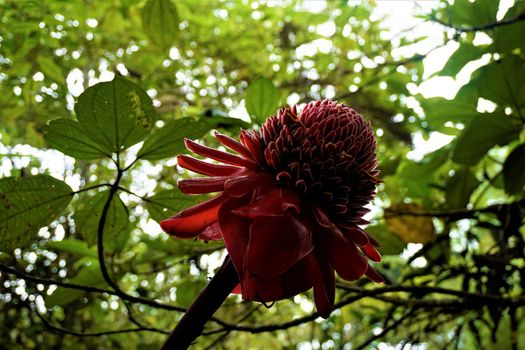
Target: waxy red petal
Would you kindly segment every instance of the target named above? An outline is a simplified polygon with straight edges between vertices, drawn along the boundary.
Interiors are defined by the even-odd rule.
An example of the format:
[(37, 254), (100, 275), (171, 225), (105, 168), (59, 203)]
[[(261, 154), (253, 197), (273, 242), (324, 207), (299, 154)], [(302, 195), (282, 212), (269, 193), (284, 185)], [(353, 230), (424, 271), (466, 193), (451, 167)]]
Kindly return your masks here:
[(222, 144), (226, 147), (236, 152), (245, 158), (250, 160), (254, 160), (252, 155), (250, 151), (243, 145), (234, 139), (226, 135), (220, 133), (216, 131), (215, 136), (221, 144)]
[(371, 280), (374, 282), (379, 283), (384, 283), (385, 281), (385, 279), (373, 268), (372, 268), (369, 264), (366, 272), (366, 276)]
[(274, 188), (267, 193), (263, 198), (255, 202), (240, 208), (234, 211), (237, 214), (249, 218), (254, 219), (258, 217), (273, 216), (283, 216), (285, 212), (289, 210), (295, 214), (299, 214), (301, 211), (301, 199), (294, 191), (284, 188)]
[(357, 226), (347, 225), (342, 224), (344, 225), (338, 225), (338, 227), (346, 238), (351, 240), (355, 243), (360, 246), (365, 246), (363, 245), (369, 244), (369, 237), (367, 233), (362, 229)]
[(208, 163), (194, 158), (190, 156), (184, 155), (178, 155), (177, 158), (178, 165), (188, 170), (201, 174), (211, 176), (227, 176), (232, 175), (242, 170), (242, 168), (228, 165), (216, 164)]
[(313, 278), (314, 299), (319, 316), (323, 318), (328, 318), (333, 308), (335, 297), (335, 279), (334, 270), (327, 261), (326, 256), (315, 254), (309, 254), (309, 260), (310, 268), (314, 277)]
[(367, 270), (367, 259), (361, 255), (355, 243), (345, 238), (341, 232), (337, 229), (333, 230), (325, 230), (322, 235), (320, 235), (325, 254), (327, 255), (330, 263), (337, 272), (340, 277), (349, 281), (355, 280), (361, 277)]
[(204, 240), (221, 240), (223, 239), (221, 229), (220, 231), (220, 226), (218, 222), (215, 222), (215, 223), (211, 225), (206, 228), (199, 234), (198, 238)]
[(318, 206), (314, 206), (313, 209), (314, 218), (319, 225), (325, 228), (331, 228), (335, 225), (334, 224), (330, 219), (326, 212), (321, 208)]
[(241, 176), (233, 177), (229, 179), (225, 182), (225, 192), (229, 195), (233, 197), (238, 197), (242, 196), (248, 192), (253, 191), (255, 188), (263, 186), (272, 186), (272, 178), (270, 174), (264, 173), (259, 173), (251, 172), (246, 175)]
[(285, 298), (291, 297), (298, 294), (303, 292), (309, 289), (313, 286), (314, 281), (314, 277), (312, 272), (310, 268), (309, 258), (308, 256), (314, 253), (310, 253), (309, 255), (302, 259), (296, 264), (282, 275), (282, 286)]
[(223, 191), (224, 189), (225, 181), (230, 178), (226, 176), (219, 176), (215, 177), (195, 178), (182, 180), (178, 182), (178, 186), (181, 191), (186, 194), (201, 194), (215, 192)]
[(183, 238), (193, 238), (199, 234), (208, 226), (217, 221), (218, 214), (220, 206), (229, 198), (225, 194), (221, 194), (207, 201), (193, 207), (187, 209), (168, 219), (161, 221), (160, 225), (163, 230), (168, 233)]
[(361, 247), (361, 249), (369, 259), (375, 262), (380, 262), (381, 260), (381, 256), (379, 252), (370, 244), (368, 244), (366, 245)]
[(256, 134), (252, 131), (241, 130), (240, 136), (240, 140), (243, 145), (248, 148), (253, 158), (258, 164), (262, 163), (264, 158), (262, 149), (262, 145), (261, 141), (260, 136)]
[(263, 217), (255, 219), (250, 227), (250, 233), (248, 247), (246, 252), (245, 263), (246, 271), (263, 278), (273, 278), (283, 273), (289, 269), (312, 251), (313, 247), (311, 230), (306, 224), (292, 215), (288, 213), (281, 217)]
[(231, 198), (221, 206), (218, 216), (218, 220), (225, 244), (228, 252), (237, 271), (240, 281), (243, 278), (245, 269), (244, 268), (244, 261), (249, 239), (249, 234), (250, 220), (235, 215), (232, 211), (247, 204), (249, 200), (249, 196), (245, 196), (240, 198)]
[(231, 293), (237, 294), (241, 294), (242, 292), (241, 285), (239, 284), (241, 283), (237, 284), (234, 288)]
[(280, 277), (276, 277), (268, 279), (262, 279), (255, 276), (251, 276), (247, 274), (241, 281), (241, 286), (243, 298), (245, 300), (256, 300), (262, 302), (269, 302), (279, 300), (285, 298), (284, 292), (282, 286), (282, 282)]
[(245, 167), (249, 169), (256, 169), (257, 165), (253, 161), (240, 157), (236, 155), (221, 151), (205, 146), (198, 144), (198, 143), (188, 139), (185, 139), (184, 141), (187, 148), (193, 152), (205, 157), (229, 164), (241, 166)]

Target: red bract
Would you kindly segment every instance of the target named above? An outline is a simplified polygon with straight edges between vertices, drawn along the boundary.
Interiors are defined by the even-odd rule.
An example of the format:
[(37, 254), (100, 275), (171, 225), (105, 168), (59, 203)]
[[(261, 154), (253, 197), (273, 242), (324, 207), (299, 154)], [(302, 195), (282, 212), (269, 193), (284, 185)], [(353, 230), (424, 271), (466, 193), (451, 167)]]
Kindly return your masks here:
[(219, 133), (215, 134), (219, 142), (237, 154), (228, 153), (207, 147), (190, 140), (185, 140), (186, 146), (192, 152), (217, 161), (223, 164), (212, 164), (184, 155), (178, 156), (178, 164), (191, 171), (210, 176), (179, 181), (181, 192), (188, 194), (220, 192), (217, 196), (161, 222), (163, 230), (180, 238), (223, 239), (238, 274), (243, 299), (269, 302), (293, 296), (313, 287), (316, 307), (321, 316), (328, 317), (333, 307), (335, 291), (334, 270), (345, 280), (355, 280), (366, 274), (372, 281), (383, 282), (382, 278), (368, 263), (368, 259), (377, 262), (382, 258), (375, 248), (379, 244), (359, 226), (368, 223), (361, 218), (368, 210), (363, 207), (373, 198), (378, 180), (375, 140), (371, 126), (361, 115), (347, 106), (328, 100), (308, 103), (299, 114), (295, 107), (284, 108), (268, 119), (259, 131), (241, 131), (240, 142)]

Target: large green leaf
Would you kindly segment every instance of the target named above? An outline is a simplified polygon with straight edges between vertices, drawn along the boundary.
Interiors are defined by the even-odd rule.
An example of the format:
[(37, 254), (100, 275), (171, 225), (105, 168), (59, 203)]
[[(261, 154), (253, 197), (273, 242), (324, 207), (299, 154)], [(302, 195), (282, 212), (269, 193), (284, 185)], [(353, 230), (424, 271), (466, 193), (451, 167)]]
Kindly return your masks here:
[(517, 56), (513, 55), (507, 55), (502, 60), (493, 62), (479, 69), (479, 76), (477, 80), (479, 95), (484, 98), (503, 105), (510, 105), (514, 109), (519, 105), (521, 109), (525, 104), (525, 87), (523, 83), (525, 80), (525, 67), (524, 60)]
[(377, 224), (366, 227), (366, 231), (375, 239), (381, 243), (381, 246), (376, 249), (383, 255), (395, 255), (399, 254), (403, 251), (407, 244), (401, 240), (398, 236), (391, 232), (389, 230), (386, 225), (382, 224)]
[(475, 46), (469, 43), (461, 43), (459, 47), (452, 55), (448, 60), (444, 67), (438, 74), (442, 76), (450, 76), (455, 77), (468, 62), (479, 59), (485, 51), (485, 47)]
[(263, 77), (259, 77), (250, 84), (246, 92), (246, 107), (249, 114), (256, 122), (260, 123), (264, 122), (267, 118), (276, 113), (280, 103), (279, 92), (278, 90), (271, 81)]
[(77, 255), (82, 257), (87, 256), (85, 257), (97, 258), (97, 253), (95, 249), (88, 247), (86, 242), (71, 238), (67, 239), (60, 241), (50, 241), (46, 243), (46, 247), (53, 249), (58, 250)]
[[(88, 198), (82, 198), (74, 215), (76, 231), (82, 236), (89, 246), (96, 244), (98, 239), (98, 225), (105, 205), (108, 199), (109, 191), (100, 192), (93, 196)], [(112, 199), (106, 217), (104, 229), (104, 243), (110, 249), (114, 249), (123, 244), (122, 240), (127, 238), (125, 230), (129, 223), (127, 208), (116, 194)]]
[(47, 175), (38, 175), (25, 178), (17, 178), (11, 177), (0, 179), (0, 251), (10, 251), (16, 248), (24, 248), (32, 242), (41, 227), (49, 223), (59, 215), (68, 205), (73, 195), (71, 188), (63, 182)]
[(525, 143), (523, 143), (517, 147), (510, 153), (505, 161), (503, 168), (503, 175), (505, 187), (505, 191), (510, 194), (515, 194), (523, 190), (525, 183)]
[(447, 21), (455, 25), (466, 26), (476, 26), (491, 23), (496, 21), (496, 16), (498, 9), (499, 2), (495, 0), (478, 0), (474, 2), (467, 0), (457, 0), (450, 6), (446, 7), (445, 11), (448, 17)]
[[(71, 278), (68, 282), (74, 284), (83, 285), (91, 287), (104, 287), (106, 284), (100, 270), (98, 262), (92, 261), (90, 265), (83, 268), (79, 271), (75, 277)], [(63, 306), (75, 301), (78, 301), (86, 292), (81, 290), (69, 288), (58, 287), (52, 295), (45, 297), (46, 305), (51, 306), (58, 305)]]
[(387, 77), (385, 81), (388, 85), (389, 89), (389, 91), (401, 94), (409, 95), (410, 93), (407, 88), (407, 84), (412, 82), (412, 81), (409, 75), (400, 73), (398, 72), (394, 72), (396, 73), (391, 74)]
[(445, 163), (449, 157), (450, 151), (450, 147), (447, 145), (425, 156), (422, 161), (418, 162), (407, 160), (404, 161), (398, 171), (398, 175), (404, 178), (411, 179), (422, 179), (433, 175), (435, 171)]
[(142, 159), (155, 160), (174, 156), (185, 151), (184, 138), (188, 138), (193, 139), (202, 137), (206, 132), (210, 130), (210, 124), (207, 122), (197, 121), (192, 118), (180, 118), (165, 125), (165, 126), (151, 134), (145, 141), (137, 156)]
[(456, 162), (461, 164), (474, 165), (495, 145), (504, 145), (518, 137), (521, 131), (522, 125), (519, 119), (509, 117), (502, 115), (480, 114), (471, 121), (457, 138), (455, 146), (453, 150), (452, 159)]
[[(521, 52), (524, 52), (525, 46), (525, 21), (519, 20), (511, 24), (497, 27), (494, 29), (493, 42), (491, 46), (491, 49), (498, 52), (509, 52), (517, 48), (521, 48)], [(523, 1), (516, 1), (513, 7), (509, 9), (505, 15), (504, 20), (509, 20), (516, 17), (524, 12), (525, 9)]]
[(179, 20), (176, 7), (171, 0), (148, 0), (142, 11), (142, 17), (143, 29), (152, 42), (156, 44), (163, 49), (169, 48), (174, 45), (179, 31)]
[[(476, 105), (477, 101), (449, 100), (439, 97), (422, 100), (420, 103), (425, 112), (425, 118), (432, 130), (434, 130), (449, 134), (450, 132), (446, 130), (445, 124), (448, 122), (465, 124), (471, 121), (475, 117), (479, 115), (479, 113), (476, 109)], [(453, 134), (457, 133), (457, 129), (454, 128)]]
[(149, 197), (145, 203), (145, 206), (149, 213), (152, 219), (159, 222), (160, 221), (168, 218), (178, 212), (191, 206), (199, 203), (208, 199), (206, 196), (186, 195), (177, 190), (167, 190), (158, 193), (151, 197)]
[(44, 74), (44, 75), (61, 84), (65, 84), (65, 79), (63, 74), (60, 68), (50, 56), (39, 55), (37, 58), (37, 62), (39, 65), (40, 69)]
[(445, 196), (448, 208), (454, 209), (465, 208), (469, 201), (471, 195), (474, 190), (480, 183), (472, 171), (469, 167), (464, 166), (457, 169), (454, 174), (447, 183)]
[(75, 108), (77, 118), (83, 129), (92, 140), (99, 144), (101, 148), (110, 153), (119, 152), (143, 140), (154, 124), (156, 117), (151, 98), (139, 86), (117, 75), (112, 81), (99, 83), (87, 89), (79, 98)]
[(202, 290), (206, 284), (203, 280), (196, 280), (194, 281), (190, 280), (186, 280), (179, 284), (176, 288), (176, 300), (178, 305), (185, 307), (189, 307), (192, 303), (196, 297)]
[(80, 123), (75, 121), (61, 118), (52, 121), (43, 129), (44, 137), (49, 145), (65, 154), (78, 159), (96, 159), (104, 157), (111, 157), (111, 153), (101, 148), (99, 144), (88, 137), (81, 127)]

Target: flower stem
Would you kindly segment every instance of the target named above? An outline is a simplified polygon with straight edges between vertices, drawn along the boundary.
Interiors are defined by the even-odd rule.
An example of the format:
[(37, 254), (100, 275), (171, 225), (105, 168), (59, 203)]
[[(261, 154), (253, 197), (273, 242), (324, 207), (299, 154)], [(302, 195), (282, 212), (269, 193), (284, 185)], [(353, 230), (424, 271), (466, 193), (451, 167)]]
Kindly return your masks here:
[(187, 349), (196, 338), (202, 333), (205, 323), (209, 320), (231, 292), (238, 282), (238, 278), (237, 273), (229, 256), (227, 256), (219, 270), (206, 287), (201, 292), (170, 334), (161, 349), (164, 350), (180, 350)]

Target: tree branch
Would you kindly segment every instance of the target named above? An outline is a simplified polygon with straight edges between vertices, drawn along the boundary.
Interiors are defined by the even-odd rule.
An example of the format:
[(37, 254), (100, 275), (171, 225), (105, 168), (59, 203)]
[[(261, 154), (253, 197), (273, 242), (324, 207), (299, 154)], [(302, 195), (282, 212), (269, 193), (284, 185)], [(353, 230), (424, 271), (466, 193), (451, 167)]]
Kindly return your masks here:
[[(53, 330), (58, 332), (75, 336), (80, 337), (97, 337), (107, 335), (127, 333), (140, 332), (146, 331), (159, 333), (159, 329), (148, 327), (139, 327), (108, 331), (92, 332), (80, 332), (54, 325), (41, 314), (37, 310), (35, 305), (32, 305), (32, 309), (45, 326)], [(166, 332), (160, 331), (160, 333), (168, 333)]]
[(503, 26), (509, 25), (520, 21), (525, 20), (525, 13), (523, 13), (515, 17), (507, 18), (503, 19), (499, 21), (477, 26), (467, 27), (456, 26), (456, 25), (442, 21), (434, 16), (429, 16), (432, 21), (453, 29), (460, 34), (462, 33), (480, 31), (484, 31), (492, 29)]

